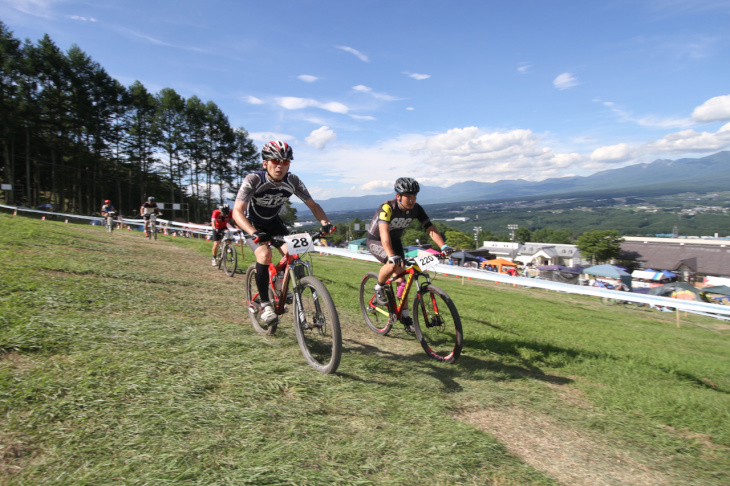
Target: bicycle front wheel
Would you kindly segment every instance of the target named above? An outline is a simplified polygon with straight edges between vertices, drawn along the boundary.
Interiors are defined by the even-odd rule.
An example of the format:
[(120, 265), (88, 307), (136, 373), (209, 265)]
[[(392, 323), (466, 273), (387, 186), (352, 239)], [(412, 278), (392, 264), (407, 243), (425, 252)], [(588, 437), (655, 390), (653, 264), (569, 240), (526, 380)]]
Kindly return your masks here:
[(226, 243), (223, 247), (223, 252), (222, 257), (224, 270), (227, 276), (232, 277), (236, 271), (237, 265), (237, 254), (236, 250), (227, 240)]
[(219, 244), (218, 249), (216, 252), (216, 259), (217, 267), (220, 271), (221, 267), (222, 269), (224, 252), (223, 246), (222, 244)]
[[(256, 274), (256, 263), (249, 265), (246, 274), (246, 284), (245, 284), (247, 303), (247, 309), (254, 329), (258, 332), (265, 335), (271, 335), (275, 334), (278, 323), (278, 319), (271, 323), (267, 323), (260, 318), (262, 310), (260, 305), (261, 301), (259, 297), (255, 278)], [(275, 300), (271, 297), (270, 302)]]
[(617, 303), (616, 299), (611, 298), (607, 297), (601, 297), (601, 301), (603, 305), (610, 306), (612, 306), (616, 304)]
[(322, 373), (328, 374), (336, 371), (340, 362), (342, 345), (340, 324), (337, 312), (330, 294), (322, 282), (314, 277), (308, 276), (301, 279), (295, 291), (296, 298), (300, 300), (301, 306), (297, 304), (294, 319), (296, 335), (300, 348), (309, 365)]
[(463, 333), (459, 314), (451, 298), (441, 289), (433, 285), (429, 285), (417, 292), (413, 305), (413, 319), (416, 336), (427, 355), (439, 361), (454, 363), (461, 354), (463, 343)]
[(360, 303), (362, 314), (369, 328), (373, 331), (382, 335), (386, 335), (392, 328), (394, 320), (391, 316), (391, 313), (388, 305), (381, 305), (376, 302), (374, 287), (377, 282), (377, 273), (371, 272), (365, 275), (361, 281), (359, 293)]

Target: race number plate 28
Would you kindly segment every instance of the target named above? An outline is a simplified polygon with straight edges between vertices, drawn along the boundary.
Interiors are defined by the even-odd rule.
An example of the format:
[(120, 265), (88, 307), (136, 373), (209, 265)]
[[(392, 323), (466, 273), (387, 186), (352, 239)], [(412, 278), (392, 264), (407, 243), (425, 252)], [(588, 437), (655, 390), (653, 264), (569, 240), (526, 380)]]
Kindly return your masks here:
[(426, 271), (435, 265), (439, 263), (438, 256), (429, 254), (430, 255), (425, 255), (417, 256), (414, 258), (422, 271)]
[(287, 247), (289, 254), (300, 254), (305, 253), (311, 250), (313, 243), (312, 239), (310, 234), (305, 233), (300, 234), (288, 235), (284, 237)]

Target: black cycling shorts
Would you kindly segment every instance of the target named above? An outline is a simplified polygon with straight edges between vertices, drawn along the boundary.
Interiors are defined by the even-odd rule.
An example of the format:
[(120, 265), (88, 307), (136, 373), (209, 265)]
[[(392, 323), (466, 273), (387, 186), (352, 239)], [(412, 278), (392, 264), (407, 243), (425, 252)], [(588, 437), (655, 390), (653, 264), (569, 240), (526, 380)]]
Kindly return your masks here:
[[(251, 222), (258, 232), (264, 232), (271, 236), (285, 236), (289, 234), (289, 232), (286, 226), (281, 219), (277, 217), (272, 222), (265, 224)], [(249, 247), (254, 251), (259, 247), (259, 244), (254, 242), (252, 238), (246, 238), (246, 241)], [(279, 248), (285, 243), (281, 242), (272, 241), (270, 245), (276, 248)]]
[[(388, 256), (380, 240), (377, 240), (368, 238), (366, 241), (366, 245), (371, 254), (382, 263), (387, 263)], [(405, 258), (404, 248), (400, 239), (398, 238), (391, 240), (392, 248), (396, 255), (399, 255), (403, 258)]]
[(213, 242), (220, 241), (222, 241), (224, 235), (226, 230), (224, 229), (214, 229), (213, 233), (211, 238)]

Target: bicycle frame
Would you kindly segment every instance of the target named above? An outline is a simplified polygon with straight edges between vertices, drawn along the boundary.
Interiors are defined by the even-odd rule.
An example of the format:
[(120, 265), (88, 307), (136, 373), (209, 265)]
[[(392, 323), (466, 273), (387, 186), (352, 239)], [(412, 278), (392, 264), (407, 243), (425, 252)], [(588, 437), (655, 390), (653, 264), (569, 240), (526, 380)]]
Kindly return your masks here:
[[(390, 277), (386, 282), (385, 290), (388, 295), (390, 302), (398, 302), (398, 304), (392, 306), (392, 314), (400, 321), (403, 309), (406, 308), (404, 304), (408, 302), (408, 297), (415, 280), (417, 286), (422, 287), (431, 284), (430, 274), (421, 271), (420, 267), (413, 261), (406, 260), (412, 264), (401, 272)], [(392, 288), (392, 283), (399, 278), (405, 276), (405, 287), (401, 296), (398, 300)], [(426, 282), (419, 282), (419, 277), (424, 277)], [(385, 315), (384, 311), (376, 307), (377, 311)]]
[[(277, 264), (269, 263), (269, 270), (268, 281), (270, 289), (277, 300), (273, 304), (276, 314), (280, 315), (284, 313), (287, 302), (285, 289), (288, 289), (290, 280), (293, 282), (293, 287), (297, 286), (300, 277), (295, 274), (297, 273), (290, 270), (300, 265), (307, 269), (304, 276), (311, 275), (311, 264), (300, 259), (298, 255), (292, 255), (285, 253)], [(277, 295), (275, 279), (278, 273), (285, 272), (280, 287), (283, 290)], [(253, 300), (260, 294), (257, 292), (252, 297)], [(296, 302), (297, 308), (301, 306), (301, 302)]]

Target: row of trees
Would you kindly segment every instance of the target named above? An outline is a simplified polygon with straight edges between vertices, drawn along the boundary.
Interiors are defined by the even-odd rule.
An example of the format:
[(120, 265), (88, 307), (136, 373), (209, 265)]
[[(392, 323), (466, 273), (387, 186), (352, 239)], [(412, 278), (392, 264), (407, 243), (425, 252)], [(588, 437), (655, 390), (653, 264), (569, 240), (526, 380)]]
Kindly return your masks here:
[(213, 101), (204, 102), (196, 96), (185, 99), (168, 87), (153, 95), (139, 81), (126, 88), (76, 46), (63, 53), (47, 35), (35, 44), (15, 39), (4, 23), (0, 22), (0, 174), (3, 184), (10, 184), (13, 190), (6, 193), (6, 202), (34, 207), (49, 202), (62, 212), (88, 214), (99, 210), (103, 199), (112, 199), (118, 209), (127, 214), (152, 194), (160, 201), (188, 204), (189, 213), (184, 216), (199, 221), (207, 219), (214, 205), (222, 201), (223, 194), (236, 191), (245, 175), (258, 167), (259, 155), (245, 128), (232, 128), (227, 117)]

